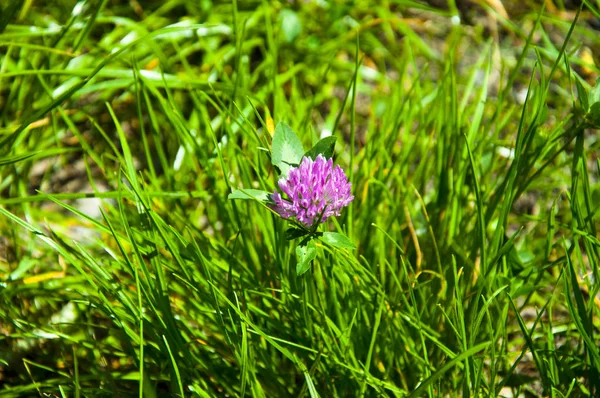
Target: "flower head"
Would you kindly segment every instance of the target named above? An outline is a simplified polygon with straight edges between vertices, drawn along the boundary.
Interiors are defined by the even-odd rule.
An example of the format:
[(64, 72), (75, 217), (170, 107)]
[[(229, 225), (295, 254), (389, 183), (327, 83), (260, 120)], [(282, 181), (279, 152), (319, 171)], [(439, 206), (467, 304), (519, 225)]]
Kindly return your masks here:
[(326, 221), (332, 215), (339, 216), (342, 208), (347, 206), (354, 198), (351, 194), (351, 186), (344, 172), (339, 165), (333, 167), (332, 159), (325, 159), (322, 155), (318, 155), (314, 161), (309, 157), (304, 157), (298, 167), (290, 169), (287, 177), (281, 178), (278, 182), (279, 187), (288, 198), (284, 198), (277, 190), (271, 197), (274, 203), (271, 207), (282, 217), (286, 219), (294, 218), (306, 227), (311, 227), (316, 224)]

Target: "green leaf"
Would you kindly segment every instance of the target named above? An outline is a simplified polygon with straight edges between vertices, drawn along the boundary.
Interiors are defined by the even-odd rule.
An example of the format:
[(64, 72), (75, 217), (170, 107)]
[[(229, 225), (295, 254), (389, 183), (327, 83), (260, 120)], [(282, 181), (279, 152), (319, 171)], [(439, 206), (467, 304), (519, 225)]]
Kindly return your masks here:
[(326, 159), (333, 157), (335, 146), (336, 140), (336, 136), (329, 136), (322, 139), (315, 144), (304, 156), (310, 157), (314, 160), (319, 154), (323, 155)]
[(303, 274), (309, 270), (311, 263), (316, 257), (316, 246), (314, 241), (311, 237), (308, 241), (304, 241), (296, 247), (297, 260), (296, 273), (298, 277)]
[(589, 112), (588, 113), (589, 117), (594, 124), (594, 127), (600, 127), (600, 102), (596, 102), (589, 108)]
[(299, 164), (304, 154), (304, 150), (300, 141), (291, 128), (286, 123), (278, 123), (275, 130), (272, 143), (272, 163), (279, 168), (282, 174), (287, 174), (287, 173), (291, 166), (295, 166)]
[(592, 105), (600, 102), (600, 77), (599, 77), (596, 82), (595, 86), (591, 88), (590, 92), (589, 93), (589, 104)]
[(288, 240), (292, 240), (307, 235), (309, 232), (305, 230), (298, 228), (294, 228), (292, 227), (286, 230), (286, 239)]
[(334, 232), (324, 232), (320, 238), (324, 242), (332, 246), (339, 248), (357, 249), (356, 246), (351, 242), (349, 238), (342, 234)]
[(302, 24), (300, 19), (294, 11), (290, 9), (284, 9), (280, 11), (279, 19), (283, 34), (287, 42), (291, 42), (301, 33), (302, 29)]
[(271, 193), (265, 191), (253, 189), (239, 189), (234, 191), (228, 195), (228, 199), (233, 200), (233, 199), (250, 200), (256, 200), (263, 203), (268, 203), (271, 199), (270, 200)]

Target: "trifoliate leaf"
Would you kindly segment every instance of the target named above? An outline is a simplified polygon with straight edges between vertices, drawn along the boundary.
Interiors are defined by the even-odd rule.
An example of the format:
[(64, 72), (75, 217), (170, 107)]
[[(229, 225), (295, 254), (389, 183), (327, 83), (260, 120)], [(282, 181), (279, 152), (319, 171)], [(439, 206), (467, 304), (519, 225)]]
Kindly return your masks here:
[(342, 234), (334, 232), (324, 232), (320, 239), (324, 242), (332, 246), (339, 248), (356, 249), (356, 246), (351, 242), (349, 238)]
[(291, 227), (286, 230), (286, 239), (288, 240), (292, 240), (307, 235), (309, 232), (303, 229)]
[(600, 102), (593, 103), (590, 107), (588, 114), (594, 125), (594, 127), (600, 127)]
[(591, 89), (589, 93), (589, 105), (592, 105), (596, 103), (600, 103), (600, 77), (599, 77), (596, 82), (595, 86), (591, 88)]
[(253, 189), (239, 189), (234, 191), (228, 195), (228, 199), (256, 200), (264, 203), (268, 203), (271, 199), (270, 200), (271, 193), (265, 191)]
[(304, 154), (304, 150), (300, 141), (291, 128), (286, 123), (278, 123), (275, 129), (272, 144), (272, 164), (278, 167), (282, 174), (287, 174), (290, 167), (294, 167), (299, 164)]
[(315, 259), (317, 254), (316, 250), (316, 246), (314, 241), (311, 237), (308, 241), (304, 241), (296, 247), (297, 260), (296, 273), (298, 277), (303, 274), (309, 270), (311, 263), (311, 261)]
[(336, 138), (335, 136), (329, 136), (322, 139), (315, 144), (304, 156), (313, 158), (313, 160), (320, 154), (327, 159), (332, 158), (334, 153)]

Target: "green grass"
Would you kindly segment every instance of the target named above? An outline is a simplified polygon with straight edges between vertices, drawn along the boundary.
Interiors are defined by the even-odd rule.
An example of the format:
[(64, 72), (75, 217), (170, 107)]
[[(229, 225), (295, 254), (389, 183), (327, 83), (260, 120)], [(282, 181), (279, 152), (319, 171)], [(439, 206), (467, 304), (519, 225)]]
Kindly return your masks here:
[[(24, 2), (8, 0), (0, 10), (0, 396), (297, 396), (494, 397), (498, 396), (591, 397), (600, 395), (600, 215), (600, 139), (600, 88), (594, 90), (600, 42), (595, 20), (600, 14), (600, 1), (584, 0), (581, 11), (566, 0), (556, 0), (544, 8), (530, 1), (475, 2), (465, 9), (459, 1), (268, 2), (264, 1), (90, 1)], [(296, 277), (296, 243), (286, 240), (287, 223), (256, 202), (227, 200), (229, 193), (240, 188), (274, 191), (278, 178), (270, 160), (271, 134), (278, 121), (289, 124), (307, 149), (329, 132), (337, 137), (335, 159), (350, 175), (355, 200), (339, 217), (323, 225), (320, 230), (345, 233), (357, 249), (340, 249), (317, 243), (317, 255), (308, 273)]]

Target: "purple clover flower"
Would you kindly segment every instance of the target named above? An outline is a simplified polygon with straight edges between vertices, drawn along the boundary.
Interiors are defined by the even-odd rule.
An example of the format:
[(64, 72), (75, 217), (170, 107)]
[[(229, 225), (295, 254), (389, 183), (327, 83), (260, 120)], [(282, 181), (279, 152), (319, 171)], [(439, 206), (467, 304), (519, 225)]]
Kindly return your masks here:
[(332, 215), (339, 216), (341, 209), (347, 206), (354, 198), (351, 194), (351, 186), (344, 172), (339, 165), (333, 167), (332, 159), (325, 159), (320, 153), (314, 161), (309, 157), (304, 157), (298, 167), (291, 168), (287, 177), (281, 178), (278, 182), (279, 187), (288, 198), (283, 198), (277, 191), (270, 196), (275, 204), (270, 207), (285, 219), (295, 219), (308, 228), (325, 221)]

